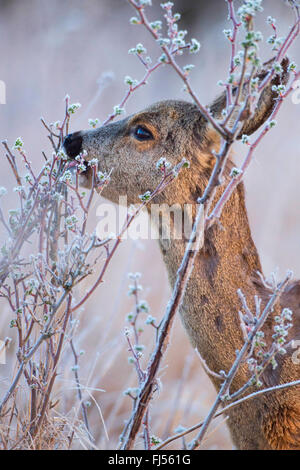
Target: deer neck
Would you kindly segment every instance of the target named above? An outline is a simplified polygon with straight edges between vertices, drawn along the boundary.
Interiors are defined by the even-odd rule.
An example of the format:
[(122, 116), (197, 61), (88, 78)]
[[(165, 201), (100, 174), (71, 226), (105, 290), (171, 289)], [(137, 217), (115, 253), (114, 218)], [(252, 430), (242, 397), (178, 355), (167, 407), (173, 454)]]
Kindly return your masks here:
[[(238, 313), (241, 307), (237, 294), (237, 289), (242, 289), (251, 307), (257, 290), (255, 283), (256, 272), (262, 270), (258, 254), (250, 232), (244, 196), (244, 188), (242, 182), (235, 191), (224, 208), (219, 224), (214, 224), (206, 231), (204, 247), (196, 257), (193, 273), (189, 281), (181, 311), (181, 317), (193, 346), (198, 350), (210, 369), (216, 372), (223, 370), (228, 371), (234, 360), (236, 350), (241, 348), (243, 342)], [(184, 253), (187, 241), (185, 236), (178, 239), (164, 240), (163, 235), (164, 229), (160, 227), (161, 236), (159, 242), (167, 269), (171, 285), (175, 284), (176, 274)], [(235, 382), (234, 388), (241, 386), (248, 376), (248, 372), (243, 367)], [(169, 190), (165, 202), (172, 205), (174, 197)], [(194, 192), (193, 197), (194, 202), (201, 194), (200, 189), (198, 194)]]

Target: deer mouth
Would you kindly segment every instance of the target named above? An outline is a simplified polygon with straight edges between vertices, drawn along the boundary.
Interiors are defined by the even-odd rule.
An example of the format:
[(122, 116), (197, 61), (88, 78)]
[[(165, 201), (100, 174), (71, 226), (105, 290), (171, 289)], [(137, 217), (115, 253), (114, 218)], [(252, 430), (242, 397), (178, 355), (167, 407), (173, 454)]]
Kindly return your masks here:
[(81, 186), (86, 187), (91, 187), (91, 183), (93, 178), (92, 169), (88, 162), (86, 158), (86, 153), (82, 146), (83, 139), (80, 131), (66, 136), (63, 143), (63, 148), (69, 160), (68, 169), (70, 169), (79, 172), (79, 181)]

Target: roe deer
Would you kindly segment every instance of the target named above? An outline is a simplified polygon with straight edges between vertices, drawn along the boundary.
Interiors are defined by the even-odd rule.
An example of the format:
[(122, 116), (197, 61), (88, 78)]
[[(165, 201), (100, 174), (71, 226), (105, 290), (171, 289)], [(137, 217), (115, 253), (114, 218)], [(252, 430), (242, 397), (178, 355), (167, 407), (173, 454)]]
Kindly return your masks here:
[[(163, 156), (175, 166), (184, 156), (190, 161), (191, 169), (179, 173), (179, 177), (152, 201), (157, 203), (178, 204), (193, 203), (195, 207), (206, 186), (215, 161), (211, 150), (219, 146), (219, 137), (194, 104), (182, 101), (162, 101), (137, 114), (95, 130), (75, 132), (66, 137), (64, 144), (65, 151), (71, 159), (85, 149), (87, 159), (98, 158), (99, 169), (108, 171), (113, 168), (110, 183), (102, 195), (118, 204), (119, 195), (126, 194), (129, 205), (138, 202), (138, 196), (147, 190), (154, 191), (160, 180), (160, 173), (154, 169), (156, 162)], [(193, 345), (197, 348), (211, 371), (229, 370), (235, 358), (236, 350), (242, 348), (243, 340), (238, 313), (241, 307), (236, 290), (241, 288), (246, 297), (250, 307), (254, 308), (254, 295), (259, 296), (265, 304), (270, 294), (256, 273), (262, 271), (259, 257), (250, 232), (244, 195), (244, 184), (240, 183), (223, 209), (220, 222), (223, 228), (216, 224), (207, 229), (203, 248), (196, 258), (193, 273), (189, 282), (180, 314), (185, 328)], [(300, 449), (300, 387), (292, 387), (283, 390), (261, 395), (234, 408), (229, 413), (228, 424), (234, 444), (239, 449)], [(296, 281), (289, 284), (263, 328), (268, 342), (272, 341), (274, 318), (283, 307), (289, 307), (293, 312), (294, 325), (290, 330), (290, 339), (300, 339), (300, 282)], [(300, 368), (291, 357), (294, 350), (288, 346), (287, 354), (278, 359), (278, 367), (274, 369), (269, 365), (262, 378), (263, 385), (267, 387), (299, 379)], [(176, 274), (185, 250), (186, 243), (184, 239), (172, 239), (168, 248), (160, 239), (161, 249), (171, 284), (175, 281)], [(274, 95), (269, 87), (260, 101), (254, 117), (244, 123), (244, 132), (250, 134), (266, 121), (274, 105)], [(232, 392), (238, 389), (251, 377), (248, 367), (243, 364), (232, 384)], [(218, 117), (225, 104), (224, 94), (210, 106), (212, 114)], [(229, 177), (232, 159), (227, 164), (223, 186), (219, 187), (216, 194), (217, 200)], [(220, 380), (210, 376), (217, 390), (220, 386)], [(89, 186), (90, 175), (87, 171), (84, 185)]]

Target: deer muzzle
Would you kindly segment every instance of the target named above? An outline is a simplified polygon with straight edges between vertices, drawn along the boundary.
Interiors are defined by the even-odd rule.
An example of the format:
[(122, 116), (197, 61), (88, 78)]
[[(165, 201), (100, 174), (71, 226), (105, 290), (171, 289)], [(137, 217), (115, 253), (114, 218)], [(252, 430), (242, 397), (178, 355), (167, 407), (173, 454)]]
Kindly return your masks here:
[(80, 131), (72, 133), (66, 136), (63, 143), (63, 147), (67, 155), (70, 159), (74, 159), (77, 156), (82, 152), (82, 144), (83, 140), (82, 138), (81, 131)]

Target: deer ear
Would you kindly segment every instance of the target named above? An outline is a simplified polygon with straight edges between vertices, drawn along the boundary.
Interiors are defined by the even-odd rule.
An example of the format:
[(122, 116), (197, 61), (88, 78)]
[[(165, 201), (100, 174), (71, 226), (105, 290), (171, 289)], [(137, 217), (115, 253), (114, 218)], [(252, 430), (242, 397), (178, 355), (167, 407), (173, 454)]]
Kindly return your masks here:
[[(288, 58), (284, 58), (281, 63), (283, 72), (279, 75), (275, 75), (271, 82), (265, 87), (259, 98), (256, 108), (250, 117), (246, 116), (250, 114), (250, 109), (246, 114), (244, 124), (237, 138), (240, 139), (244, 133), (245, 134), (249, 135), (255, 132), (268, 118), (271, 114), (275, 106), (277, 93), (271, 89), (274, 85), (285, 84), (288, 82), (289, 76), (288, 70), (289, 60)], [(221, 117), (221, 113), (226, 105), (226, 95), (224, 91), (209, 107), (210, 111), (217, 119)], [(270, 61), (264, 64), (264, 69), (260, 71), (260, 73), (256, 75), (261, 83), (268, 73), (272, 64), (275, 59), (271, 59)], [(233, 91), (233, 97), (237, 91), (236, 87)]]

